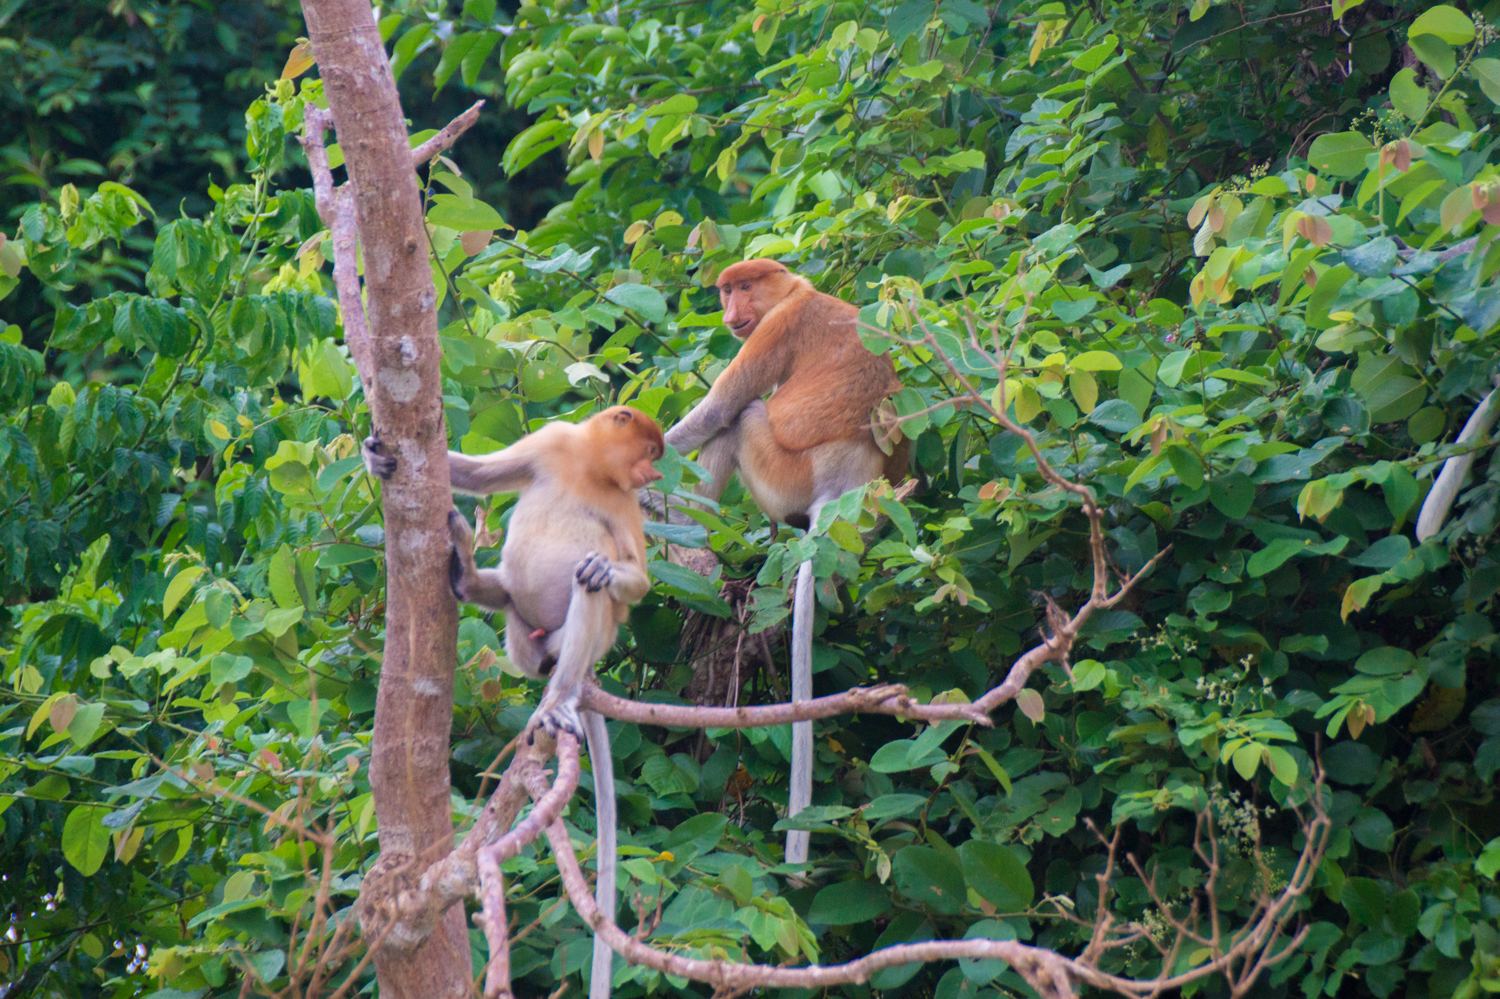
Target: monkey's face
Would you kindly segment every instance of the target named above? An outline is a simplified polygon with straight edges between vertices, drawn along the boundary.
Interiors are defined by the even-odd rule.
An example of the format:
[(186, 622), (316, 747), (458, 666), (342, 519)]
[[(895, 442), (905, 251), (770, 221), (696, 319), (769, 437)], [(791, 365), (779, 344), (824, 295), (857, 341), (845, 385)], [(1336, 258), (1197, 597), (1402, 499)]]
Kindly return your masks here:
[(656, 453), (646, 455), (635, 462), (630, 468), (630, 476), (633, 487), (639, 489), (663, 477), (662, 473), (655, 469), (653, 463), (660, 455), (660, 451), (653, 449)]
[(638, 489), (663, 477), (652, 464), (664, 454), (664, 440), (659, 426), (645, 414), (626, 406), (615, 406), (598, 416), (610, 439), (609, 453), (618, 457), (625, 470), (625, 477), (633, 488)]
[(747, 339), (754, 331), (768, 307), (757, 300), (757, 290), (764, 287), (764, 283), (748, 278), (742, 278), (736, 281), (720, 284), (719, 289), (724, 323), (735, 337), (742, 340)]

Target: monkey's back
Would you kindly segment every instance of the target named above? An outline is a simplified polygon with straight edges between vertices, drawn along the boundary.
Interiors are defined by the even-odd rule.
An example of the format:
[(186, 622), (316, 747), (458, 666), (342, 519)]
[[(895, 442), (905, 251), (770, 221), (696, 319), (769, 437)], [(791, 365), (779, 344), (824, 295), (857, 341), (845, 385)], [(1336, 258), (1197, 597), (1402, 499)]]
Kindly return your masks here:
[(773, 437), (782, 448), (799, 451), (840, 440), (868, 440), (873, 448), (875, 439), (869, 427), (871, 411), (881, 400), (902, 389), (889, 355), (872, 353), (860, 339), (857, 330), (858, 307), (831, 296), (815, 292), (806, 301), (800, 315), (804, 320), (796, 330), (788, 327), (789, 316), (778, 307), (762, 324), (775, 323), (770, 333), (786, 336), (794, 357), (791, 376), (776, 389), (766, 404)]

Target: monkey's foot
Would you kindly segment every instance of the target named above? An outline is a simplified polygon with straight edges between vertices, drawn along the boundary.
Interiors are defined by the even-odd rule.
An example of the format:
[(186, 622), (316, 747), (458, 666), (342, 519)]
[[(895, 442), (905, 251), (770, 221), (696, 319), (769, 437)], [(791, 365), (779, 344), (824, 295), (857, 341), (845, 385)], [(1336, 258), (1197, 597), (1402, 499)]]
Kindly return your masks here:
[(396, 456), (381, 454), (383, 444), (377, 434), (373, 434), (364, 440), (361, 453), (365, 467), (369, 473), (383, 480), (388, 480), (397, 468), (397, 460)]
[(538, 707), (528, 723), (528, 728), (542, 727), (555, 739), (560, 731), (566, 731), (581, 741), (585, 739), (585, 732), (575, 699), (569, 699), (550, 706), (544, 704)]
[(611, 560), (597, 552), (591, 552), (579, 563), (575, 571), (575, 578), (589, 593), (596, 593), (610, 585), (614, 572)]

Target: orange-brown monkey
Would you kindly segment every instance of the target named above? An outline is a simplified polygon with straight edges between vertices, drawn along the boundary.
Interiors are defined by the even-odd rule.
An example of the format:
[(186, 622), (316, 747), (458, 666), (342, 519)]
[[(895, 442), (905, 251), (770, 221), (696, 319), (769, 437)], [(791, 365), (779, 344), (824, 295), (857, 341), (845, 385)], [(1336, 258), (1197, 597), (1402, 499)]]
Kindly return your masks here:
[[(552, 422), (499, 452), (476, 457), (448, 452), (450, 483), (456, 491), (473, 494), (519, 491), (497, 569), (475, 568), (472, 535), (462, 514), (450, 512), (450, 585), (457, 599), (506, 613), (506, 651), (512, 663), (531, 678), (551, 677), (530, 724), (587, 738), (594, 776), (599, 849), (596, 897), (600, 909), (613, 919), (615, 910), (617, 819), (609, 735), (602, 716), (577, 708), (580, 693), (595, 664), (615, 642), (618, 626), (651, 586), (646, 570), (646, 547), (637, 490), (662, 476), (651, 464), (664, 453), (661, 429), (651, 418), (626, 406), (615, 406), (579, 424)], [(604, 999), (609, 993), (613, 954), (602, 937), (595, 936), (590, 992), (592, 999)], [(396, 469), (396, 458), (379, 454), (380, 442), (373, 437), (365, 443), (364, 458), (371, 473), (387, 479)]]
[[(699, 404), (665, 436), (682, 453), (701, 446), (699, 461), (712, 477), (698, 492), (716, 500), (734, 470), (766, 516), (806, 528), (816, 526), (820, 508), (845, 492), (882, 476), (895, 483), (906, 476), (910, 444), (903, 437), (888, 457), (878, 447), (870, 426), (873, 407), (902, 387), (889, 356), (868, 351), (856, 333), (857, 307), (815, 289), (775, 260), (755, 259), (728, 266), (717, 280), (725, 325), (745, 344)], [(800, 566), (793, 607), (792, 690), (794, 702), (811, 698), (812, 563)], [(794, 722), (788, 816), (794, 815), (810, 803), (813, 754), (811, 722)], [(790, 864), (806, 862), (809, 833), (795, 829), (788, 833), (785, 857)]]
[(868, 351), (856, 333), (857, 306), (818, 291), (774, 260), (758, 259), (730, 265), (717, 281), (726, 326), (745, 344), (702, 401), (666, 434), (666, 442), (684, 453), (701, 446), (700, 462), (713, 478), (699, 493), (717, 499), (734, 470), (766, 516), (804, 527), (814, 524), (820, 507), (845, 492), (883, 475), (894, 482), (906, 477), (909, 443), (903, 439), (889, 457), (880, 450), (870, 428), (871, 412), (878, 403), (901, 388), (889, 356)]

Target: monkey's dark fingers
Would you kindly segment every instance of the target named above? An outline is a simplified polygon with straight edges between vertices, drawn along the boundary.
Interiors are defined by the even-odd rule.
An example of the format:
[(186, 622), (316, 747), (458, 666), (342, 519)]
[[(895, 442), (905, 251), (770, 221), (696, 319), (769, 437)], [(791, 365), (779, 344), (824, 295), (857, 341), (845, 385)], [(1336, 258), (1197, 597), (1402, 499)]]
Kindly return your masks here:
[(608, 586), (612, 580), (613, 568), (609, 559), (596, 551), (585, 556), (575, 571), (575, 578), (591, 593), (598, 592)]
[(449, 579), (450, 583), (450, 588), (455, 598), (462, 602), (466, 600), (463, 585), (466, 574), (463, 560), (458, 549), (455, 547), (450, 549)]
[(383, 480), (389, 479), (397, 467), (397, 457), (381, 454), (382, 443), (377, 435), (373, 434), (364, 440), (361, 453), (363, 461), (369, 473)]

